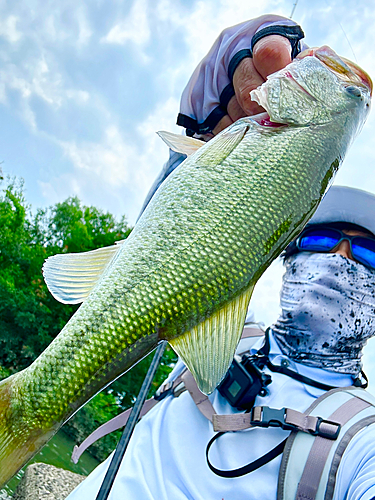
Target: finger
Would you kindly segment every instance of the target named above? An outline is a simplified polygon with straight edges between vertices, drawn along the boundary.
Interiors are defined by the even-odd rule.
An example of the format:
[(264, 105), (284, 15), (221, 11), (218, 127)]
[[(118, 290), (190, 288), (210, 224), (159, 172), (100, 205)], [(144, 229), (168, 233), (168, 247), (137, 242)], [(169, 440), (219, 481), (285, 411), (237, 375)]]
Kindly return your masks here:
[(253, 60), (254, 66), (258, 73), (264, 80), (271, 74), (283, 68), (291, 62), (291, 46), (289, 40), (282, 36), (278, 35), (270, 35), (263, 38), (256, 43), (253, 49)]
[(228, 115), (225, 115), (217, 124), (212, 131), (213, 134), (216, 135), (234, 122), (233, 121)]
[(230, 118), (234, 121), (238, 120), (240, 118), (247, 116), (244, 110), (241, 108), (235, 95), (229, 100), (227, 107), (227, 111)]
[[(233, 76), (233, 84), (237, 101), (238, 104), (246, 116), (257, 114), (264, 111), (257, 103), (251, 100), (250, 91), (261, 85), (264, 81), (263, 77), (257, 71), (251, 58), (245, 58), (240, 63), (236, 69)], [(228, 109), (229, 114), (233, 120), (237, 119), (235, 103), (233, 103), (233, 110), (229, 111), (229, 104)]]

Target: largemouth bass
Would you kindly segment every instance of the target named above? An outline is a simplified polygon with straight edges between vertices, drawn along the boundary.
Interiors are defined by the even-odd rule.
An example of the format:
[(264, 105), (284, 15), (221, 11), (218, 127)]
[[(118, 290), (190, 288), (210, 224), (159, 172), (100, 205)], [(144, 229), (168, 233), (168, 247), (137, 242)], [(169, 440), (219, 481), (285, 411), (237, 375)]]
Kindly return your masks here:
[(307, 51), (283, 70), (271, 76), (261, 88), (253, 92), (253, 96), (268, 113), (239, 120), (205, 145), (192, 139), (163, 134), (173, 147), (181, 151), (196, 151), (174, 171), (158, 190), (127, 240), (119, 245), (82, 254), (60, 255), (48, 259), (44, 267), (45, 280), (54, 296), (63, 302), (83, 304), (48, 348), (26, 369), (0, 383), (0, 484), (4, 483), (45, 444), (61, 425), (96, 393), (127, 370), (154, 348), (161, 339), (167, 339), (189, 367), (203, 392), (210, 393), (221, 380), (230, 364), (241, 333), (253, 287), (266, 268), (301, 230), (312, 215), (337, 170), (350, 143), (362, 125), (368, 112), (372, 85), (369, 77), (357, 66), (340, 58), (327, 47)]

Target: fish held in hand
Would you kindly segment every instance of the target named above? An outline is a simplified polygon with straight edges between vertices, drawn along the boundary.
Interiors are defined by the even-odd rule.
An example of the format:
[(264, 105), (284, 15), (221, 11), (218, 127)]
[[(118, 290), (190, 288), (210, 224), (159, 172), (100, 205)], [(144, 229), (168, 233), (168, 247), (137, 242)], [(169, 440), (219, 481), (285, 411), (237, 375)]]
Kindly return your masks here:
[(267, 110), (264, 114), (241, 119), (206, 144), (165, 133), (161, 134), (171, 148), (191, 154), (168, 178), (158, 190), (127, 240), (118, 245), (82, 254), (58, 255), (47, 260), (43, 271), (51, 293), (65, 303), (83, 303), (58, 336), (31, 366), (0, 383), (0, 485), (5, 482), (24, 465), (67, 419), (100, 390), (123, 373), (153, 349), (162, 338), (168, 340), (193, 373), (201, 390), (209, 394), (220, 382), (229, 367), (241, 333), (254, 284), (269, 265), (301, 230), (313, 213), (335, 174), (351, 141), (362, 125), (368, 112), (372, 84), (368, 76), (357, 66), (341, 59), (329, 48), (311, 50), (274, 75), (251, 95)]

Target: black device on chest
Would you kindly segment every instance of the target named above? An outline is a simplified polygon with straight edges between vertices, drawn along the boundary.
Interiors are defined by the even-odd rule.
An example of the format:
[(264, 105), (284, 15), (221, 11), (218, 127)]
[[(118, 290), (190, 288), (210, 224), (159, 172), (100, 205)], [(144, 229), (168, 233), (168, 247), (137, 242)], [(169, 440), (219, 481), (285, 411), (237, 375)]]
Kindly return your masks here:
[(239, 362), (235, 357), (224, 379), (218, 387), (218, 391), (233, 407), (247, 410), (252, 408), (255, 399), (257, 395), (266, 395), (266, 386), (271, 383), (271, 379), (270, 375), (264, 374), (255, 363), (255, 357), (248, 354), (243, 354)]

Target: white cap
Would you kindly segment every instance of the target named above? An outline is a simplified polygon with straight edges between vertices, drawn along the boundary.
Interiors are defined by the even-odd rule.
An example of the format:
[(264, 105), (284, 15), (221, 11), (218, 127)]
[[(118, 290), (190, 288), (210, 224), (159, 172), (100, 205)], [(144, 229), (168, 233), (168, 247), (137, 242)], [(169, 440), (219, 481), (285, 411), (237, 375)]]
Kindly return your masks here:
[(375, 195), (365, 191), (344, 186), (332, 186), (328, 191), (308, 224), (321, 224), (331, 222), (346, 222), (358, 225), (366, 229), (375, 235)]

